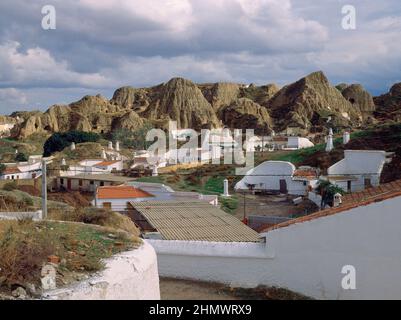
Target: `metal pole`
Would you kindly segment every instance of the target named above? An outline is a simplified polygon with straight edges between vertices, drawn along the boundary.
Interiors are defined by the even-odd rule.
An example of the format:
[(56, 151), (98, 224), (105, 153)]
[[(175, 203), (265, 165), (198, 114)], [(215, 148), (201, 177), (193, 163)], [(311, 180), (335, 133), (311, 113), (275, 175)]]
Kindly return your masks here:
[(245, 221), (246, 217), (246, 204), (245, 191), (243, 194), (243, 209), (244, 207), (243, 212), (243, 218)]
[(42, 217), (43, 219), (47, 219), (47, 167), (46, 160), (42, 160)]

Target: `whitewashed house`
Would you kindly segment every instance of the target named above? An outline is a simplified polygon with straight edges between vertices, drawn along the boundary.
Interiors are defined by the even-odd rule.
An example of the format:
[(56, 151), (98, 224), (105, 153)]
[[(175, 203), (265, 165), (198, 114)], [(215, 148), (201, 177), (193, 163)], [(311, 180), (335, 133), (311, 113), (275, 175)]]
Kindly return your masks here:
[(31, 163), (25, 162), (27, 163), (11, 164), (6, 164), (6, 168), (3, 173), (0, 177), (0, 180), (15, 180), (34, 179), (40, 177), (42, 174), (42, 166), (41, 162)]
[(111, 160), (113, 161), (104, 160), (93, 165), (94, 168), (103, 170), (107, 172), (118, 171), (124, 170), (123, 169), (123, 161), (121, 160)]
[(95, 199), (92, 201), (92, 205), (98, 208), (110, 209), (118, 212), (122, 212), (128, 209), (130, 202), (144, 201), (152, 199), (153, 195), (141, 189), (132, 186), (123, 185), (119, 186), (110, 186), (98, 187), (96, 191)]
[(123, 168), (123, 160), (113, 160), (111, 161), (99, 159), (86, 159), (81, 161), (76, 165), (69, 165), (67, 170), (62, 170), (60, 173), (61, 176), (73, 176), (83, 174), (89, 174), (93, 175), (100, 174), (106, 174), (110, 173), (114, 171), (121, 171)]
[(289, 136), (287, 141), (287, 145), (285, 148), (285, 150), (295, 150), (302, 149), (312, 147), (315, 145), (307, 138), (303, 137), (291, 136)]
[(345, 191), (350, 192), (359, 191), (369, 187), (380, 185), (380, 179), (383, 168), (386, 162), (391, 161), (387, 158), (388, 154), (384, 151), (374, 150), (344, 150), (344, 158), (327, 169), (327, 174), (328, 172), (326, 179), (340, 187)]
[(251, 190), (269, 192), (277, 192), (285, 194), (300, 195), (306, 195), (316, 184), (318, 180), (318, 175), (316, 170), (312, 168), (300, 168), (298, 171), (292, 163), (283, 161), (265, 161), (265, 162), (248, 171), (246, 175), (235, 185), (235, 190), (240, 191)]

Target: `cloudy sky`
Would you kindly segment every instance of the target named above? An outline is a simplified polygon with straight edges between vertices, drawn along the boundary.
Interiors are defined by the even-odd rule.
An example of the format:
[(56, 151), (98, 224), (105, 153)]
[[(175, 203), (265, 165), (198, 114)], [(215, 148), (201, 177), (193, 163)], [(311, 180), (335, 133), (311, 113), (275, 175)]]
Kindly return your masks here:
[[(374, 94), (384, 93), (394, 82), (401, 82), (401, 4), (399, 0), (208, 0), (34, 0), (0, 0), (0, 114), (8, 114), (16, 110), (47, 109), (51, 104), (72, 102), (87, 94), (102, 94), (109, 98), (117, 87), (128, 85), (138, 87), (158, 84), (177, 76), (185, 77), (197, 82), (228, 81), (263, 84), (274, 82), (280, 85), (292, 82), (313, 71), (323, 70), (333, 84), (341, 82), (361, 83)], [(343, 30), (341, 23), (343, 16), (341, 8), (349, 3), (356, 8), (356, 30)], [(43, 16), (41, 10), (44, 5), (53, 5), (56, 10), (56, 30), (43, 30), (41, 24)]]

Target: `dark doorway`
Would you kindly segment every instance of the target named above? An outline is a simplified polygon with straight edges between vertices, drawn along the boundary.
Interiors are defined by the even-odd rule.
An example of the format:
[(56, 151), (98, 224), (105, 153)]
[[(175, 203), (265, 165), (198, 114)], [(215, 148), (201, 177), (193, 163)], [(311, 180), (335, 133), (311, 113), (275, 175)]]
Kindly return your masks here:
[(287, 188), (287, 184), (285, 179), (280, 179), (280, 193), (286, 193), (288, 192)]

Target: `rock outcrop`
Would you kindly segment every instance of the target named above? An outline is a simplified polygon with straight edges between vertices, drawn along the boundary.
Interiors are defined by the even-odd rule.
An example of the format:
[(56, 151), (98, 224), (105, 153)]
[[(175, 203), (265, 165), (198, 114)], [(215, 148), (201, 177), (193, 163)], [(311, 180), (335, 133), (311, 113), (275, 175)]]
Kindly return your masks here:
[(358, 84), (353, 84), (344, 88), (341, 92), (345, 99), (347, 99), (353, 106), (357, 108), (364, 118), (370, 116), (375, 110), (375, 104), (372, 97), (369, 92), (364, 89), (362, 85)]
[(252, 128), (260, 133), (271, 129), (303, 134), (320, 131), (325, 127), (353, 127), (383, 121), (401, 121), (401, 83), (393, 85), (389, 93), (374, 98), (359, 84), (350, 85), (343, 83), (333, 87), (322, 72), (316, 72), (280, 89), (274, 84), (258, 86), (253, 84), (247, 85), (235, 83), (215, 83), (197, 84), (182, 78), (174, 78), (167, 82), (156, 86), (145, 88), (124, 87), (117, 89), (110, 101), (101, 95), (84, 97), (80, 100), (67, 105), (54, 105), (45, 112), (34, 111), (30, 112), (15, 112), (5, 120), (15, 123), (11, 133), (16, 137), (24, 138), (36, 133), (50, 133), (77, 130), (107, 133), (120, 128), (134, 130), (144, 124), (145, 120), (160, 128), (167, 128), (169, 120), (177, 121), (178, 128), (192, 128), (196, 130), (226, 126), (233, 128)]
[(226, 83), (222, 82), (224, 83), (206, 84), (198, 85), (207, 100), (213, 107), (213, 109), (217, 111), (222, 107), (230, 105), (234, 101), (239, 97), (240, 91), (240, 85), (235, 83)]
[(116, 90), (110, 102), (115, 105), (120, 106), (124, 108), (133, 110), (137, 112), (142, 112), (146, 110), (150, 103), (150, 99), (148, 95), (148, 91), (145, 89), (139, 89), (131, 87), (123, 87)]
[(230, 106), (224, 107), (220, 110), (220, 117), (226, 126), (232, 129), (254, 129), (256, 134), (267, 134), (271, 132), (272, 126), (272, 122), (268, 112), (265, 107), (263, 107), (258, 104), (247, 98), (241, 98), (233, 102)]
[(178, 128), (191, 128), (197, 130), (204, 128), (212, 128), (219, 127), (220, 123), (212, 107), (203, 95), (200, 89), (191, 81), (181, 78), (173, 78), (168, 82), (154, 89), (152, 95), (154, 96), (149, 106), (141, 115), (150, 120), (158, 120), (164, 121), (165, 125), (171, 120), (177, 121)]
[(373, 98), (376, 105), (376, 109), (375, 116), (380, 120), (390, 120), (394, 121), (399, 122), (401, 121), (401, 83), (395, 83), (391, 88), (389, 92), (380, 96)]
[(256, 86), (252, 84), (251, 85), (241, 88), (240, 93), (240, 97), (242, 97), (250, 99), (255, 102), (261, 105), (267, 105), (268, 101), (279, 91), (279, 87), (275, 84), (269, 84), (261, 86)]
[(112, 125), (112, 129), (115, 130), (120, 129), (135, 130), (141, 127), (144, 123), (144, 119), (139, 116), (138, 114), (133, 111), (129, 111), (123, 115), (122, 116), (115, 119), (114, 120)]
[(298, 127), (307, 132), (314, 126), (318, 126), (330, 119), (335, 126), (347, 126), (358, 123), (361, 119), (361, 115), (342, 95), (335, 87), (331, 86), (323, 72), (315, 72), (303, 78), (292, 84), (283, 87), (268, 103), (268, 108), (278, 130), (283, 130), (289, 127)]

